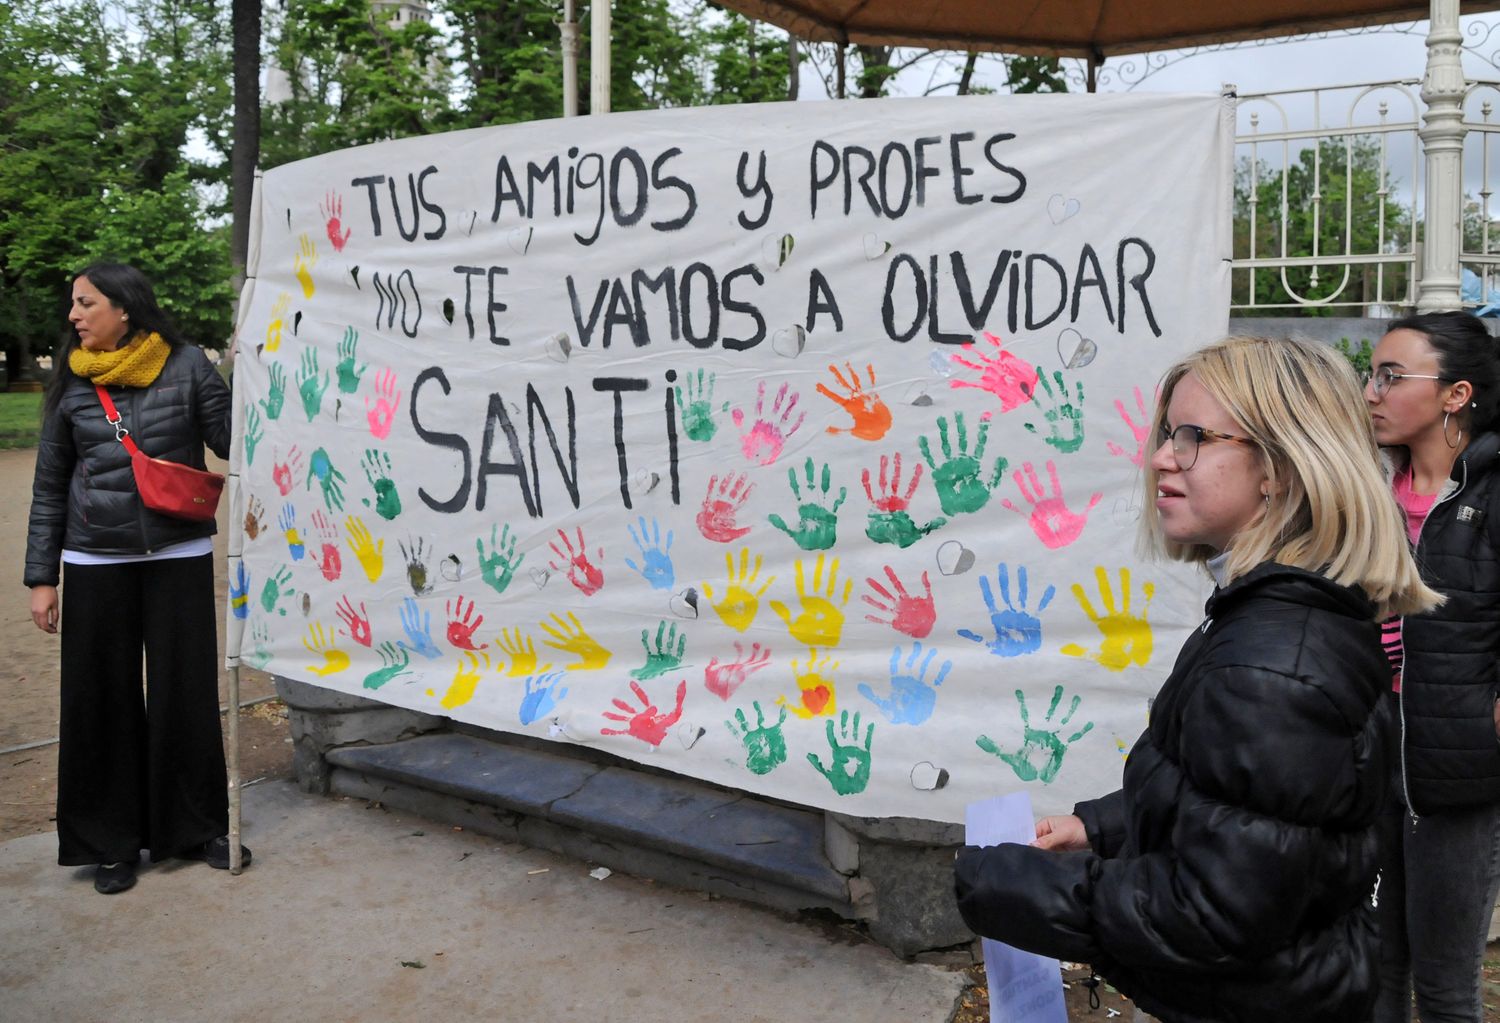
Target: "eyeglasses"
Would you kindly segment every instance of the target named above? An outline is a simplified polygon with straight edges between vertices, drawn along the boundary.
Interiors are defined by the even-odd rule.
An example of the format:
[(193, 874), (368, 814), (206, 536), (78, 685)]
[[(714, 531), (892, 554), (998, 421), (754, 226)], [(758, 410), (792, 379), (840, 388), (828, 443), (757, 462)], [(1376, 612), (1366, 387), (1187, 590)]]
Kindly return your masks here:
[(1374, 372), (1371, 379), (1373, 391), (1376, 396), (1384, 396), (1392, 384), (1404, 379), (1426, 379), (1439, 381), (1445, 379), (1438, 375), (1405, 373), (1397, 372), (1388, 366), (1384, 366)]
[(1172, 429), (1164, 423), (1160, 429), (1162, 443), (1170, 441), (1175, 461), (1181, 470), (1191, 469), (1196, 461), (1200, 447), (1204, 442), (1225, 441), (1253, 445), (1254, 442), (1246, 438), (1226, 434), (1192, 424), (1182, 424)]

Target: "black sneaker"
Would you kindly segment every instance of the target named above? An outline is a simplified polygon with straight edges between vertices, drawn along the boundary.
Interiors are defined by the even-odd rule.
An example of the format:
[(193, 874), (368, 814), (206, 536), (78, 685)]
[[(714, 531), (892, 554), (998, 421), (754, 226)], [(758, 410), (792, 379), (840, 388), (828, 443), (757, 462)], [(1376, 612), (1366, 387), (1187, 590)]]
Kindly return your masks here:
[[(183, 859), (202, 860), (215, 869), (228, 869), (230, 865), (230, 844), (227, 836), (218, 836), (199, 845), (191, 847), (178, 855)], [(252, 858), (251, 849), (241, 844), (241, 864), (242, 868), (250, 865)]]
[(136, 883), (136, 874), (137, 864), (133, 862), (118, 862), (97, 865), (95, 874), (94, 885), (97, 892), (108, 895), (120, 893), (132, 888)]

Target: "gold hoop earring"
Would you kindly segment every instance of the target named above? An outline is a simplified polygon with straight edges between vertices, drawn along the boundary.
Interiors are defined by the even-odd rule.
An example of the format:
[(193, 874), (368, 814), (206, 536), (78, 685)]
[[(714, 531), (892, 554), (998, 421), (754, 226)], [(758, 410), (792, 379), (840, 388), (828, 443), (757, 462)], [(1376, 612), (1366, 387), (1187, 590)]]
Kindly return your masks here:
[(1463, 436), (1463, 430), (1460, 425), (1454, 440), (1448, 441), (1448, 424), (1451, 413), (1445, 412), (1442, 429), (1445, 442), (1450, 449), (1456, 449), (1461, 441)]

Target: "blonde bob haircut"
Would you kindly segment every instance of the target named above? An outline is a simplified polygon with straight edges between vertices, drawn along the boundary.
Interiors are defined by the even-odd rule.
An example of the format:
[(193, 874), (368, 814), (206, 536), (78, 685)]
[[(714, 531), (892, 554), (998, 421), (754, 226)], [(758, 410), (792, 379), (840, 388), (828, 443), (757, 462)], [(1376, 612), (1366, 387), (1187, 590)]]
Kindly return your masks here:
[[(1341, 585), (1360, 587), (1377, 607), (1379, 617), (1419, 613), (1441, 604), (1442, 597), (1423, 583), (1410, 551), (1404, 520), (1385, 479), (1366, 406), (1353, 369), (1341, 355), (1321, 343), (1284, 338), (1230, 337), (1190, 355), (1166, 372), (1152, 423), (1152, 440), (1161, 439), (1168, 406), (1176, 386), (1189, 372), (1224, 408), (1243, 435), (1255, 443), (1271, 492), (1260, 513), (1233, 538), (1227, 550), (1226, 578), (1234, 579), (1270, 560), (1322, 574)], [(1203, 563), (1219, 553), (1208, 546), (1175, 544), (1163, 536), (1155, 504), (1160, 473), (1146, 462), (1142, 547), (1174, 559)]]

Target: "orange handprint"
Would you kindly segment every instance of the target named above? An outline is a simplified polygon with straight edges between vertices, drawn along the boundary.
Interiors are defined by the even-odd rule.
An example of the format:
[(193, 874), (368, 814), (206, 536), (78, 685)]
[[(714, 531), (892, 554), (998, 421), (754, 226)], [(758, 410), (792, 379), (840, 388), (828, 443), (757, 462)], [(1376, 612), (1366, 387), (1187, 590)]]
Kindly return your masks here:
[[(865, 391), (855, 368), (846, 362), (849, 376), (847, 380), (835, 364), (830, 364), (829, 368), (845, 393), (838, 394), (821, 382), (815, 387), (818, 392), (841, 406), (853, 419), (853, 426), (847, 430), (829, 426), (827, 433), (848, 433), (861, 440), (876, 441), (884, 437), (892, 425), (892, 413), (880, 396), (872, 391)], [(866, 371), (870, 385), (873, 389), (876, 377), (872, 364), (867, 364)]]

